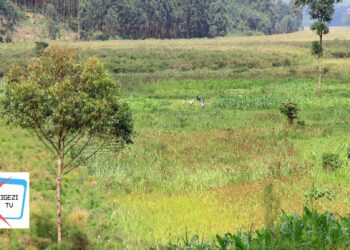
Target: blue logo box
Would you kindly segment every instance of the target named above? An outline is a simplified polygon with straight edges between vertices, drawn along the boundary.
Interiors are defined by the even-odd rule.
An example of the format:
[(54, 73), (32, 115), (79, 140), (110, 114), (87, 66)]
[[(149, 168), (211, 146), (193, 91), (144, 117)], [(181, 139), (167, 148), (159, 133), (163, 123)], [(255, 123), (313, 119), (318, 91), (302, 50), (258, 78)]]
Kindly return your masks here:
[[(14, 185), (23, 186), (24, 188), (23, 200), (22, 202), (21, 213), (19, 217), (5, 217), (6, 220), (18, 220), (22, 219), (24, 211), (26, 197), (27, 185), (27, 181), (22, 179), (9, 179), (4, 185), (4, 186), (9, 185)], [(6, 178), (0, 178), (0, 183), (6, 180)]]

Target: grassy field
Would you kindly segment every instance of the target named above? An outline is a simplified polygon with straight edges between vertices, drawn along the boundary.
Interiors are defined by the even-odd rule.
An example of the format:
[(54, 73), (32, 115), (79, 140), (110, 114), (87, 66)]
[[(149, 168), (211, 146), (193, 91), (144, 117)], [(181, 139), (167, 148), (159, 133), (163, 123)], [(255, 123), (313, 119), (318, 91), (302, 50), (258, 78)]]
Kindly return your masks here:
[[(332, 29), (326, 39), (324, 64), (330, 71), (325, 78), (324, 99), (316, 98), (316, 63), (310, 52), (310, 42), (316, 38), (310, 31), (274, 36), (232, 37), (213, 39), (82, 42), (69, 43), (55, 42), (76, 47), (83, 58), (97, 56), (121, 85), (125, 98), (133, 109), (136, 136), (134, 142), (117, 155), (105, 155), (94, 158), (85, 166), (68, 177), (64, 183), (64, 215), (67, 222), (66, 237), (70, 244), (81, 245), (88, 239), (91, 249), (144, 249), (178, 239), (188, 233), (211, 239), (218, 233), (235, 232), (240, 229), (264, 227), (267, 208), (263, 191), (268, 184), (273, 184), (276, 202), (276, 211), (282, 209), (288, 212), (302, 211), (305, 194), (314, 186), (335, 192), (334, 201), (321, 200), (314, 205), (319, 209), (334, 211), (344, 215), (350, 213), (350, 175), (347, 151), (350, 146), (350, 72), (350, 29)], [(0, 120), (0, 171), (31, 171), (31, 230), (1, 232), (3, 247), (9, 245), (11, 249), (44, 249), (55, 241), (55, 203), (54, 160), (31, 132), (7, 126)], [(11, 64), (18, 63), (24, 65), (34, 56), (34, 42), (9, 44), (0, 44), (0, 72), (5, 72)], [(293, 101), (301, 107), (300, 120), (305, 121), (305, 125), (288, 126), (285, 117), (279, 113), (278, 106), (282, 101)], [(335, 153), (341, 156), (342, 168), (333, 172), (322, 170), (322, 153)], [(207, 108), (204, 112), (197, 103), (193, 106), (183, 103), (184, 99), (193, 100), (199, 94), (207, 100)], [(0, 95), (3, 95), (4, 81), (0, 81)]]

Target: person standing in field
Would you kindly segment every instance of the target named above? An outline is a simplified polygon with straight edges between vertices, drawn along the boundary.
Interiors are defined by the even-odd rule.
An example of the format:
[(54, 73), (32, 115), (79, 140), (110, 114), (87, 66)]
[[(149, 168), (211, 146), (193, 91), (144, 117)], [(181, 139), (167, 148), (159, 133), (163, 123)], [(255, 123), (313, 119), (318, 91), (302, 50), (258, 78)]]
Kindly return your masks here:
[(197, 97), (198, 102), (199, 101), (201, 106), (203, 110), (206, 108), (205, 102), (203, 98), (204, 97), (198, 96)]

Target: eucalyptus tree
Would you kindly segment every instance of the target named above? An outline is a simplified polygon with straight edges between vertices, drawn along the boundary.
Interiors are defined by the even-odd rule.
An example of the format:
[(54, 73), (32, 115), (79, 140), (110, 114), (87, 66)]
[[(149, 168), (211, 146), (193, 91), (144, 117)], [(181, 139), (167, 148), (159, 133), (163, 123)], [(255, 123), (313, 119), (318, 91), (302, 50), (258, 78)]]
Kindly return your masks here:
[(57, 177), (56, 181), (57, 189), (57, 241), (61, 244), (62, 236), (62, 203), (61, 199), (62, 181), (65, 176), (99, 152), (107, 150), (118, 150), (126, 143), (131, 143), (133, 122), (129, 107), (121, 99), (118, 85), (111, 79), (98, 59), (93, 57), (80, 64), (75, 49), (64, 47), (53, 47), (45, 50), (39, 59), (35, 59), (25, 68), (17, 66), (12, 68), (6, 76), (6, 84), (4, 106), (4, 116), (8, 123), (32, 130), (38, 138), (55, 157), (57, 161)]
[(324, 36), (330, 32), (329, 28), (329, 24), (334, 16), (335, 5), (342, 0), (295, 0), (295, 6), (300, 7), (308, 6), (310, 10), (309, 13), (314, 22), (311, 26), (311, 30), (315, 32), (320, 40), (312, 42), (312, 53), (316, 56), (318, 69), (318, 83), (317, 92), (319, 97), (322, 97), (322, 91), (323, 79), (325, 72), (326, 74), (326, 69), (323, 69), (321, 63), (321, 59), (323, 55), (324, 49), (323, 40), (324, 42)]
[(14, 29), (15, 25), (17, 24), (20, 19), (20, 14), (16, 7), (11, 1), (7, 0), (1, 0), (0, 3), (0, 42), (5, 41), (11, 42), (11, 34)]

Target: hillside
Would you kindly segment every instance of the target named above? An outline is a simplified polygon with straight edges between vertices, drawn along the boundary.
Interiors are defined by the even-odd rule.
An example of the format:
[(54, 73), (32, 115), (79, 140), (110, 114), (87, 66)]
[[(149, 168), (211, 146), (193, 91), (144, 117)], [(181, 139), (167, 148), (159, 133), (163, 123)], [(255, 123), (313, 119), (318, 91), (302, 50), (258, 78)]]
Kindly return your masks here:
[[(131, 39), (155, 38), (160, 39), (217, 37), (232, 34), (277, 34), (297, 31), (301, 22), (299, 13), (296, 13), (291, 5), (280, 1), (266, 0), (262, 1), (242, 0), (226, 0), (184, 1), (157, 0), (147, 1), (147, 5), (142, 0), (118, 1), (111, 0), (105, 1), (97, 0), (69, 1), (61, 0), (48, 2), (36, 0), (15, 1), (5, 0), (3, 10), (0, 10), (0, 14), (7, 23), (12, 24), (1, 32), (2, 40), (6, 40), (6, 36), (10, 38), (14, 27), (20, 20), (17, 15), (30, 12), (34, 15), (44, 15), (46, 20), (46, 33), (50, 39), (61, 39), (62, 26), (77, 33), (77, 37), (84, 40)], [(37, 29), (35, 26), (30, 29)]]
[[(48, 20), (46, 16), (42, 14), (29, 12), (24, 12), (22, 19), (18, 23), (14, 29), (12, 39), (14, 42), (33, 41), (50, 40), (50, 35), (48, 29)], [(72, 40), (76, 39), (76, 34), (70, 28), (65, 25), (61, 24), (59, 27), (60, 31), (60, 35), (59, 39), (65, 41), (63, 40), (68, 40), (72, 41)]]
[[(102, 60), (111, 75), (118, 81), (134, 115), (136, 136), (134, 142), (119, 153), (104, 154), (94, 158), (64, 180), (63, 191), (65, 243), (68, 249), (83, 247), (87, 249), (146, 249), (178, 239), (186, 234), (198, 234), (210, 240), (217, 234), (260, 228), (266, 224), (265, 216), (269, 208), (264, 201), (264, 188), (272, 183), (277, 201), (273, 211), (281, 209), (289, 213), (301, 211), (306, 193), (314, 187), (335, 193), (334, 201), (318, 199), (313, 205), (321, 211), (330, 210), (344, 215), (349, 213), (350, 202), (348, 198), (350, 177), (347, 155), (350, 143), (349, 91), (350, 41), (349, 28), (334, 29), (326, 36), (324, 65), (330, 70), (325, 79), (324, 98), (316, 98), (316, 67), (314, 58), (310, 53), (310, 43), (316, 36), (310, 31), (279, 35), (246, 37), (242, 36), (208, 39), (91, 41), (81, 42), (50, 41), (50, 45), (67, 45), (77, 48), (82, 60), (90, 56), (95, 56)], [(0, 119), (0, 164), (2, 171), (30, 171), (31, 185), (31, 230), (7, 231), (1, 234), (0, 247), (12, 249), (55, 249), (56, 234), (55, 219), (55, 193), (54, 160), (31, 131), (9, 126)], [(0, 44), (0, 69), (6, 70), (14, 63), (25, 65), (35, 54), (33, 41), (10, 44)], [(284, 101), (294, 101), (301, 107), (299, 123), (291, 128), (277, 107)], [(339, 154), (342, 167), (334, 172), (322, 169), (322, 157), (325, 152)], [(204, 112), (198, 104), (192, 105), (188, 103), (199, 95), (204, 96), (208, 107)], [(0, 94), (3, 98), (4, 81), (0, 79)]]

